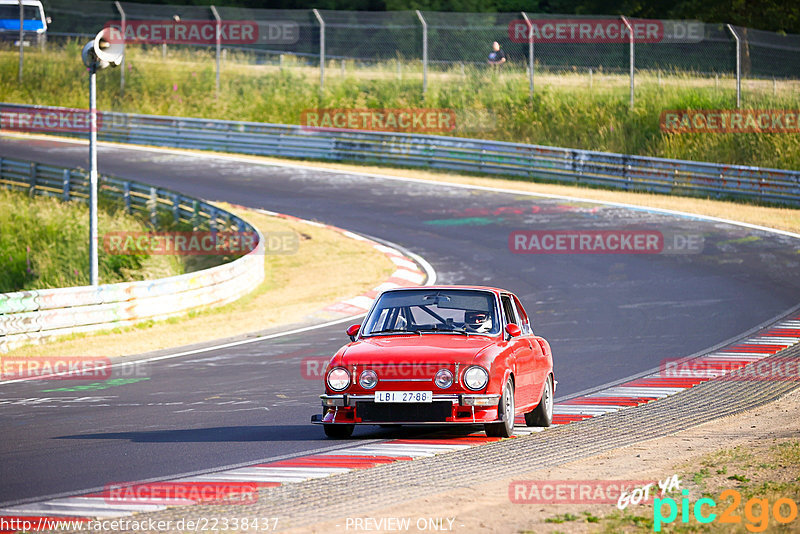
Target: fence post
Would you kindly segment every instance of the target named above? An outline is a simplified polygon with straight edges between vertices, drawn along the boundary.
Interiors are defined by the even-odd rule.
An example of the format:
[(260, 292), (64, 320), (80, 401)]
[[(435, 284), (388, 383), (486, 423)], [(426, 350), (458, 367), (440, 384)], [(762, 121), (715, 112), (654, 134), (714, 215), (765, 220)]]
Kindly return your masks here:
[(70, 199), (70, 173), (68, 169), (64, 169), (62, 173), (62, 200), (67, 203)]
[(126, 23), (126, 15), (119, 1), (115, 1), (115, 5), (120, 15), (121, 24), (122, 42), (122, 61), (119, 66), (120, 68), (120, 93), (124, 95), (125, 77), (125, 45)]
[(33, 197), (35, 194), (37, 174), (37, 163), (30, 163), (29, 174), (29, 196)]
[(634, 33), (631, 25), (625, 16), (621, 16), (621, 19), (629, 31), (629, 47), (630, 69), (630, 108), (634, 109), (634, 82), (635, 60), (635, 56)]
[(23, 67), (24, 45), (24, 33), (23, 29), (24, 15), (24, 9), (23, 0), (18, 0), (19, 4), (19, 67), (18, 78), (20, 85), (23, 81)]
[(157, 216), (157, 202), (158, 204), (157, 187), (150, 187), (150, 197), (147, 203), (149, 208), (150, 214), (150, 220), (152, 225), (156, 226), (158, 221)]
[(534, 53), (533, 30), (532, 22), (524, 11), (521, 13), (528, 27), (528, 41), (529, 63), (529, 97), (532, 103), (533, 100), (534, 86)]
[(123, 185), (123, 196), (125, 208), (126, 213), (131, 214), (131, 204), (130, 185), (130, 181), (125, 181)]
[(221, 19), (215, 6), (211, 4), (210, 8), (216, 21), (216, 34), (215, 38), (216, 42), (216, 87), (217, 97), (219, 96), (220, 86), (220, 67), (221, 45)]
[(180, 216), (180, 197), (177, 193), (173, 193), (172, 198), (173, 206), (172, 204), (173, 219), (175, 223), (179, 222)]
[(736, 105), (737, 109), (740, 108), (741, 102), (741, 48), (740, 39), (737, 33), (731, 24), (726, 24), (727, 28), (734, 38), (736, 45)]
[(427, 24), (422, 14), (419, 10), (416, 10), (416, 13), (422, 25), (423, 31), (423, 56), (422, 60), (423, 64), (423, 97), (426, 93), (427, 89), (427, 78), (428, 56), (428, 41)]
[(320, 87), (320, 94), (322, 94), (324, 87), (324, 79), (325, 57), (325, 23), (318, 10), (313, 8), (313, 12), (316, 18), (320, 25)]

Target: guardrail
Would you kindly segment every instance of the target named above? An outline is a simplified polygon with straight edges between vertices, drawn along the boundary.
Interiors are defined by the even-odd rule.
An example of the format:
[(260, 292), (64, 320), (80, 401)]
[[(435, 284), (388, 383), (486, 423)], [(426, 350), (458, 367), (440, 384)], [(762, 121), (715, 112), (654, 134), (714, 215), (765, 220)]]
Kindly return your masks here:
[[(515, 176), (577, 184), (599, 185), (627, 190), (722, 198), (735, 198), (800, 206), (800, 172), (784, 170), (647, 157), (524, 144), (442, 136), (344, 130), (326, 130), (290, 125), (144, 115), (102, 112), (99, 139), (114, 142), (273, 156), (425, 167), (474, 173)], [(20, 113), (32, 116), (74, 112), (61, 108), (8, 104), (0, 104), (0, 125), (17, 124)], [(55, 134), (86, 137), (88, 133), (47, 131)]]
[[(232, 262), (199, 271), (161, 279), (90, 286), (24, 291), (0, 294), (0, 353), (27, 344), (40, 342), (62, 335), (119, 327), (150, 319), (156, 320), (180, 314), (195, 308), (220, 305), (237, 299), (254, 289), (264, 278), (264, 246), (262, 234), (250, 224), (233, 214), (205, 202), (165, 189), (103, 175), (98, 178), (99, 199), (114, 199), (123, 203), (127, 211), (147, 217), (155, 225), (167, 218), (211, 231), (224, 230), (257, 233), (259, 242), (255, 249)], [(88, 171), (34, 163), (0, 157), (0, 186), (35, 194), (56, 196), (66, 200), (87, 201), (89, 196)]]

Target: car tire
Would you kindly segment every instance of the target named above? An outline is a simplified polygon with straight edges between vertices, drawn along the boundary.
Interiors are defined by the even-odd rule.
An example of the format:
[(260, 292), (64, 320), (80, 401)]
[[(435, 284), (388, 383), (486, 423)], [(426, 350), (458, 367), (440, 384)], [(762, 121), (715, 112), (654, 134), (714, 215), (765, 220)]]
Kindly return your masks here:
[(548, 376), (540, 403), (532, 411), (525, 413), (525, 421), (527, 426), (548, 427), (552, 425), (553, 411), (553, 381), (552, 376)]
[(324, 424), (323, 426), (325, 434), (328, 438), (335, 439), (345, 439), (350, 438), (354, 430), (355, 425), (349, 424)]
[(507, 438), (513, 434), (515, 412), (513, 381), (509, 378), (505, 384), (498, 408), (499, 414), (502, 420), (498, 423), (488, 423), (484, 425), (487, 437), (498, 437)]

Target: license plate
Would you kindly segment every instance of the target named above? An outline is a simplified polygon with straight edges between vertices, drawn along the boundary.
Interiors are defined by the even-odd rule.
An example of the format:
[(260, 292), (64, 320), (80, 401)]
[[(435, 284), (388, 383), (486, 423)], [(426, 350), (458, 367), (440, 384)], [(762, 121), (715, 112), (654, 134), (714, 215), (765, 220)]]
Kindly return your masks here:
[(382, 403), (432, 403), (432, 391), (390, 391), (388, 392), (375, 392), (375, 402)]

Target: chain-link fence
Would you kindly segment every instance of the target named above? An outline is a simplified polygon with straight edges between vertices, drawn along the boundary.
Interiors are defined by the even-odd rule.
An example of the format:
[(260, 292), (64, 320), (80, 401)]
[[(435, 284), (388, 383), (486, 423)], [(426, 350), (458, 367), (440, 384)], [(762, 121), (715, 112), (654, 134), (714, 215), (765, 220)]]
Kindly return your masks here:
[[(317, 69), (321, 88), (330, 77), (349, 76), (419, 81), (423, 93), (433, 84), (451, 84), (470, 79), (486, 82), (501, 77), (519, 82), (534, 95), (536, 83), (547, 83), (548, 76), (571, 77), (578, 85), (615, 84), (622, 87), (675, 76), (680, 84), (688, 78), (740, 86), (740, 78), (796, 80), (800, 71), (800, 35), (787, 35), (726, 25), (677, 20), (645, 20), (603, 16), (543, 15), (532, 13), (452, 13), (420, 11), (373, 12), (313, 10), (271, 10), (227, 7), (162, 5), (88, 0), (44, 0), (46, 12), (52, 19), (48, 32), (49, 44), (66, 37), (92, 37), (105, 25), (125, 26), (125, 46), (158, 47), (166, 55), (170, 49), (205, 49), (218, 61), (236, 57), (237, 61), (301, 69)], [(497, 64), (493, 64), (495, 41), (501, 50)]]

